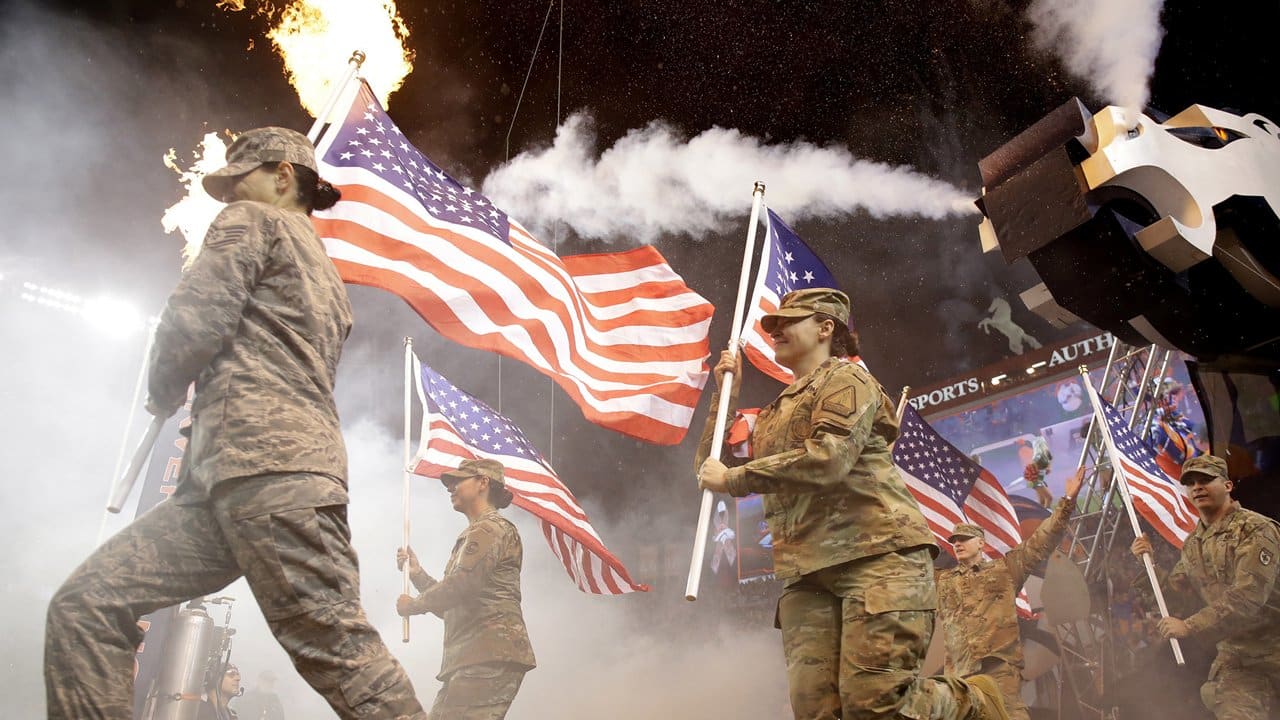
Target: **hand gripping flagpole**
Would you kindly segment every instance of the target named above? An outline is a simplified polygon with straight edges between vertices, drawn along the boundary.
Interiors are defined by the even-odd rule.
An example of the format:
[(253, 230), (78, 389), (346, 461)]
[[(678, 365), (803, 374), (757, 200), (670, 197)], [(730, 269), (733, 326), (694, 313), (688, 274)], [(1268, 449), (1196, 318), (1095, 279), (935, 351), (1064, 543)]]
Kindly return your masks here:
[[(404, 400), (404, 453), (403, 488), (403, 546), (407, 554), (410, 545), (410, 512), (412, 464), (411, 447), (411, 395), (414, 383), (414, 367), (413, 338), (406, 336), (404, 340), (405, 385)], [(402, 593), (407, 595), (410, 591), (410, 563), (407, 557), (402, 568)], [(402, 642), (407, 643), (410, 639), (410, 625), (408, 617), (402, 617)]]
[[(741, 329), (756, 235), (765, 187), (764, 182), (756, 181), (753, 191), (753, 201), (731, 331), (728, 347), (731, 352), (739, 353)], [(696, 600), (701, 576), (713, 499), (712, 491), (703, 489), (699, 514), (686, 588), (685, 599), (691, 601)], [(710, 453), (708, 457), (719, 458), (722, 452), (728, 411), (734, 379), (733, 372), (727, 372), (721, 382), (722, 390), (720, 394)]]
[(366, 58), (365, 53), (356, 49), (348, 61), (348, 70), (342, 79), (334, 88), (323, 109), (317, 116), (307, 135), (308, 139), (315, 144), (325, 125), (329, 122), (329, 118), (342, 95), (358, 72)]
[[(1112, 435), (1104, 417), (1098, 394), (1091, 382), (1088, 367), (1081, 364), (1079, 370), (1091, 401), (1097, 426), (1101, 432), (1111, 464), (1113, 473), (1112, 480), (1118, 487), (1130, 521), (1135, 537), (1142, 536), (1142, 531), (1124, 475), (1120, 470), (1119, 457)], [(1148, 578), (1162, 618), (1170, 617), (1167, 606), (1155, 572), (1154, 562), (1151, 553), (1144, 553), (1142, 557)], [(1168, 638), (1176, 661), (1179, 666), (1186, 665), (1178, 640), (1174, 638)]]

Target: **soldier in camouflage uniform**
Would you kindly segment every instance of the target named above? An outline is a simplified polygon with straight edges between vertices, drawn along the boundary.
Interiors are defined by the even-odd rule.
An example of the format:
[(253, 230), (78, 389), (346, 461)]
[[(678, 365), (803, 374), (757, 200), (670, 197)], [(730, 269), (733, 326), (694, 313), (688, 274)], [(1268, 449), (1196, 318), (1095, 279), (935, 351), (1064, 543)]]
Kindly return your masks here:
[(403, 616), (432, 612), (444, 620), (444, 653), (438, 679), (444, 682), (429, 713), (432, 720), (500, 720), (505, 716), (527, 672), (536, 665), (521, 610), (520, 576), (522, 563), (522, 543), (515, 526), (497, 511), (508, 506), (513, 498), (505, 484), (502, 464), (492, 459), (470, 459), (440, 477), (449, 492), (454, 509), (465, 514), (470, 523), (458, 537), (441, 580), (436, 580), (423, 570), (411, 548), (401, 548), (396, 555), (399, 566), (408, 561), (411, 581), (420, 593), (416, 598), (401, 594), (396, 609)]
[[(762, 323), (774, 342), (777, 362), (792, 370), (797, 379), (759, 414), (753, 435), (754, 459), (731, 469), (709, 454), (714, 418), (708, 418), (696, 464), (702, 488), (738, 496), (761, 492), (773, 541), (775, 573), (786, 584), (778, 604), (776, 624), (782, 631), (793, 712), (798, 719), (859, 718), (1007, 718), (998, 688), (991, 678), (918, 677), (932, 632), (936, 597), (932, 561), (938, 551), (923, 516), (893, 464), (889, 446), (899, 433), (895, 410), (881, 387), (865, 369), (844, 359), (857, 351), (855, 339), (848, 330), (849, 299), (837, 290), (818, 288), (788, 292), (777, 311), (765, 316)], [(742, 363), (736, 353), (725, 351), (714, 371), (718, 381), (727, 370), (734, 373), (731, 405), (736, 405)]]
[(346, 455), (332, 390), (340, 352), (351, 327), (351, 310), (344, 285), (310, 223), (309, 211), (333, 206), (339, 193), (318, 178), (313, 148), (304, 135), (284, 128), (262, 128), (245, 132), (227, 149), (228, 166), (203, 179), (209, 194), (230, 203), (214, 220), (196, 257), (168, 301), (157, 328), (150, 363), (148, 410), (163, 418), (171, 414), (185, 401), (188, 385), (195, 383), (190, 433), (176, 491), (169, 501), (161, 503), (99, 547), (55, 593), (48, 610), (45, 651), (48, 716), (57, 720), (128, 719), (132, 714), (131, 670), (142, 632), (135, 623), (140, 616), (220, 589), (244, 575), (272, 631), (301, 674), (341, 718), (425, 718), (407, 676), (368, 621), (359, 601), (359, 576), (347, 518)]
[[(1201, 688), (1202, 699), (1218, 720), (1266, 720), (1276, 709), (1280, 683), (1280, 598), (1276, 594), (1277, 556), (1280, 551), (1280, 525), (1269, 518), (1241, 507), (1229, 494), (1233, 486), (1224, 459), (1205, 454), (1184, 463), (1180, 480), (1201, 518), (1184, 543), (1178, 563), (1161, 582), (1171, 616), (1160, 620), (1157, 628), (1164, 638), (1203, 637), (1217, 642), (1217, 653), (1207, 682)], [(1135, 556), (1153, 552), (1149, 539), (1143, 534), (1130, 546)]]
[(965, 523), (958, 524), (949, 538), (956, 552), (957, 566), (937, 574), (940, 620), (945, 633), (946, 673), (964, 676), (980, 673), (992, 676), (1001, 688), (1010, 717), (1014, 720), (1029, 720), (1029, 713), (1021, 697), (1022, 671), (1024, 663), (1015, 602), (1017, 594), (1034, 568), (1044, 561), (1065, 534), (1084, 475), (1083, 467), (1069, 481), (1051, 516), (1043, 521), (1029, 539), (994, 561), (984, 559), (985, 533), (981, 527)]

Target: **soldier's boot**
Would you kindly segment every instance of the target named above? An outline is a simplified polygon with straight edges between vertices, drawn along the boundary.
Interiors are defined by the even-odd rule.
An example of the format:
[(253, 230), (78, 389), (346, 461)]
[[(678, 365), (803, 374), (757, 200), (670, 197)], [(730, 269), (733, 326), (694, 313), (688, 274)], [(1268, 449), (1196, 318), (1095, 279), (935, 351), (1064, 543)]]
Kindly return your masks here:
[(1004, 703), (1003, 695), (995, 679), (987, 675), (974, 675), (964, 679), (972, 689), (971, 702), (972, 706), (969, 717), (965, 720), (1011, 720)]

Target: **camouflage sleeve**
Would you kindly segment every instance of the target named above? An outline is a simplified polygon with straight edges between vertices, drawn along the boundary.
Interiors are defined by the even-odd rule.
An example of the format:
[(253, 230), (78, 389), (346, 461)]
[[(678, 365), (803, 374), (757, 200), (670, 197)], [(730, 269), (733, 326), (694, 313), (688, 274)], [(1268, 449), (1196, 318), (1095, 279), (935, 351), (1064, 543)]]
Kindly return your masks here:
[(409, 579), (416, 589), (420, 592), (427, 590), (438, 582), (431, 575), (421, 568), (410, 569)]
[(415, 613), (433, 613), (438, 615), (477, 596), (510, 546), (505, 527), (489, 522), (480, 522), (467, 529), (458, 552), (458, 558), (449, 572), (414, 599), (413, 608)]
[[(1156, 578), (1171, 615), (1178, 617), (1186, 617), (1204, 605), (1192, 588), (1188, 577), (1185, 563), (1180, 559), (1171, 571), (1164, 571), (1159, 565), (1155, 566)], [(1134, 578), (1131, 584), (1135, 597), (1141, 600), (1144, 606), (1154, 611), (1157, 606), (1154, 594), (1144, 566)], [(1140, 567), (1144, 564), (1139, 560)]]
[(1225, 592), (1212, 599), (1207, 606), (1185, 620), (1191, 633), (1225, 634), (1229, 631), (1234, 634), (1257, 623), (1270, 598), (1276, 583), (1277, 555), (1280, 551), (1280, 535), (1275, 524), (1269, 521), (1260, 523), (1244, 536), (1234, 550), (1236, 561), (1230, 585)]
[(730, 494), (739, 497), (752, 493), (774, 493), (784, 491), (818, 491), (844, 482), (870, 437), (882, 396), (879, 387), (850, 370), (833, 372), (819, 390), (810, 421), (810, 432), (802, 447), (754, 460), (728, 471), (727, 478)]
[[(695, 457), (694, 468), (695, 475), (711, 452), (711, 448), (714, 438), (714, 428), (721, 392), (717, 389), (711, 396), (710, 412), (706, 420)], [(727, 436), (730, 426), (731, 428), (738, 403), (738, 399), (735, 393), (730, 397), (725, 430)], [(728, 466), (740, 465), (747, 460), (735, 457), (730, 454), (725, 454), (722, 447), (721, 460)]]
[(1075, 508), (1074, 503), (1064, 498), (1060, 498), (1051, 516), (1042, 521), (1029, 538), (1006, 554), (1005, 561), (1014, 582), (1016, 588), (1021, 588), (1034, 568), (1044, 561), (1058, 545), (1065, 534), (1072, 514)]
[(180, 404), (189, 386), (236, 332), (244, 309), (268, 257), (270, 236), (265, 227), (267, 220), (261, 208), (252, 203), (238, 202), (227, 206), (216, 218), (206, 234), (201, 250), (191, 266), (183, 275), (162, 312), (150, 356), (149, 393), (152, 403), (161, 408), (173, 408)]

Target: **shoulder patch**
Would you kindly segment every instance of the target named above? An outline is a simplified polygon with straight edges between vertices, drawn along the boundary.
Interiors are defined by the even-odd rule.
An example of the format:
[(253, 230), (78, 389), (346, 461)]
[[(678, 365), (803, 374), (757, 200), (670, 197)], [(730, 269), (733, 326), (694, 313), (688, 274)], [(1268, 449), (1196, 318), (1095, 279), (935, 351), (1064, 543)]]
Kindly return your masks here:
[(821, 406), (822, 411), (841, 416), (847, 416), (851, 414), (856, 406), (856, 392), (854, 386), (851, 385), (840, 389), (823, 398)]
[(476, 553), (479, 549), (479, 544), (476, 540), (472, 540), (467, 543), (464, 549), (464, 554), (471, 555)]
[(216, 248), (236, 243), (242, 240), (248, 232), (249, 228), (245, 225), (236, 225), (232, 226), (216, 226), (210, 227), (202, 246), (209, 248)]
[(1259, 555), (1259, 562), (1264, 566), (1269, 566), (1274, 558), (1273, 553), (1266, 549), (1261, 549)]

